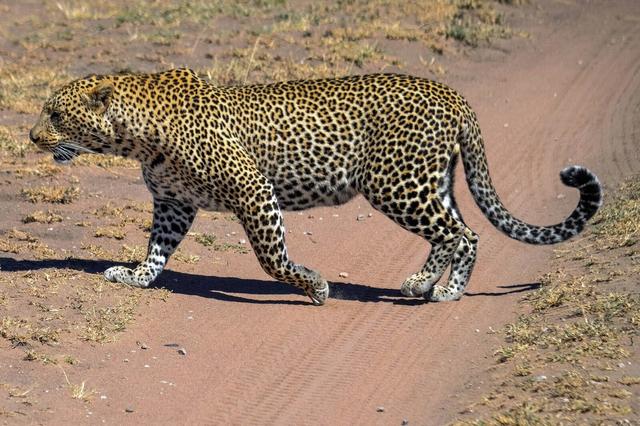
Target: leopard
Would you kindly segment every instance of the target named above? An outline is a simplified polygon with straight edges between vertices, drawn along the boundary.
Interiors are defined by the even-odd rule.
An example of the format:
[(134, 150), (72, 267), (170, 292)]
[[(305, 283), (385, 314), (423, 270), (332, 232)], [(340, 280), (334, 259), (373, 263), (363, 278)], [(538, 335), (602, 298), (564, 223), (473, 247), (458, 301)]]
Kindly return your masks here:
[[(458, 159), (462, 160), (467, 185), (479, 209), (496, 228), (512, 239), (533, 245), (557, 244), (579, 234), (602, 204), (602, 187), (596, 175), (584, 166), (572, 165), (559, 172), (562, 183), (579, 190), (579, 203), (566, 219), (552, 226), (533, 226), (513, 216), (500, 200), (490, 176), (486, 153), (476, 114), (462, 95), (446, 85), (426, 78), (400, 74), (373, 74), (243, 85), (217, 86), (187, 67), (155, 73), (129, 73), (85, 76), (60, 87), (47, 99), (28, 137), (42, 150), (51, 154), (56, 163), (66, 164), (84, 153), (112, 154), (139, 161), (143, 178), (153, 198), (153, 216), (146, 258), (135, 267), (112, 266), (103, 273), (108, 281), (146, 288), (155, 281), (190, 228), (198, 210), (230, 212), (237, 216), (263, 270), (276, 280), (300, 288), (316, 306), (324, 304), (329, 295), (329, 283), (318, 272), (291, 260), (285, 241), (284, 211), (297, 211), (313, 207), (342, 205), (360, 193), (374, 208), (405, 229), (424, 238), (431, 246), (424, 265), (399, 286), (402, 296), (436, 302), (461, 299), (477, 259), (479, 236), (465, 224), (454, 197), (454, 176)], [(449, 267), (448, 281), (439, 281)]]

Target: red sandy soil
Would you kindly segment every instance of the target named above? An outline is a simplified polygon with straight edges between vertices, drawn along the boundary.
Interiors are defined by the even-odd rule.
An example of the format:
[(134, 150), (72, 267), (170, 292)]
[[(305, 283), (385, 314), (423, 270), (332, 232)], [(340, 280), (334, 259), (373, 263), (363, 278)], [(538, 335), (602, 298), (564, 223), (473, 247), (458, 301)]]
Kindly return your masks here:
[[(25, 418), (13, 417), (2, 421), (61, 424), (389, 424), (438, 425), (452, 420), (476, 395), (494, 362), (491, 351), (500, 341), (491, 331), (514, 318), (520, 294), (535, 287), (536, 277), (544, 270), (552, 248), (527, 246), (504, 237), (484, 219), (472, 201), (460, 173), (458, 189), (460, 207), (468, 224), (481, 236), (480, 256), (467, 293), (459, 302), (430, 304), (402, 297), (398, 289), (404, 278), (420, 268), (428, 252), (427, 243), (399, 228), (359, 198), (345, 206), (286, 214), (289, 250), (295, 260), (320, 271), (333, 282), (331, 298), (323, 308), (310, 305), (304, 296), (264, 275), (253, 255), (203, 259), (194, 266), (173, 262), (157, 284), (174, 291), (167, 303), (144, 306), (135, 322), (114, 344), (86, 346), (78, 354), (85, 371), (70, 379), (85, 382), (98, 392), (88, 404), (55, 396), (62, 390), (38, 391), (39, 406), (48, 407)], [(525, 8), (516, 25), (527, 30), (531, 38), (515, 38), (448, 64), (445, 81), (462, 92), (477, 111), (485, 137), (491, 170), (498, 192), (515, 215), (532, 223), (543, 224), (559, 222), (575, 205), (578, 193), (562, 186), (557, 173), (568, 164), (584, 164), (596, 172), (608, 188), (640, 169), (640, 1), (544, 1)], [(119, 188), (126, 187), (129, 199), (149, 200), (136, 174), (118, 176)], [(58, 368), (49, 368), (46, 374), (32, 378), (41, 383), (61, 382)], [(28, 366), (8, 368), (2, 375), (34, 375)], [(216, 229), (201, 217), (193, 229), (203, 231)], [(90, 176), (81, 176), (79, 186), (93, 189)], [(227, 229), (240, 231), (239, 224), (229, 224)], [(9, 359), (4, 345), (0, 360)], [(186, 355), (177, 354), (177, 347), (186, 348)], [(136, 342), (144, 342), (149, 348), (143, 351)]]

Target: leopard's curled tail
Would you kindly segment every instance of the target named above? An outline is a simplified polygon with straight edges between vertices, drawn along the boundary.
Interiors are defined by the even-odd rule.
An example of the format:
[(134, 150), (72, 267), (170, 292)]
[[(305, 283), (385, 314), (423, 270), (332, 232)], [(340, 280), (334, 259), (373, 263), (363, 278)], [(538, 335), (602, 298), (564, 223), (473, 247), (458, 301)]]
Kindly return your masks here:
[(463, 129), (460, 134), (459, 140), (466, 178), (468, 185), (476, 203), (485, 215), (493, 225), (511, 238), (531, 244), (555, 244), (566, 240), (580, 233), (586, 223), (597, 211), (602, 203), (602, 189), (599, 181), (595, 174), (583, 167), (574, 165), (563, 169), (560, 173), (560, 177), (563, 183), (568, 186), (578, 188), (580, 192), (580, 200), (573, 212), (563, 221), (557, 224), (549, 226), (537, 226), (526, 223), (514, 217), (501, 202), (491, 182), (485, 153), (479, 128), (474, 114), (470, 112), (463, 124)]

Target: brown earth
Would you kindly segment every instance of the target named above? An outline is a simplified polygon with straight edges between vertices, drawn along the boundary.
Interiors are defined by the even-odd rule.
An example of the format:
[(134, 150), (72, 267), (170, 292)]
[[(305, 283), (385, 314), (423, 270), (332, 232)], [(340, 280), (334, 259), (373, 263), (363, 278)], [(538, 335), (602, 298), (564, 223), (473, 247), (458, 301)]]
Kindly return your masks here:
[[(172, 262), (156, 284), (173, 292), (166, 302), (149, 304), (114, 344), (69, 344), (80, 362), (68, 379), (97, 391), (88, 404), (64, 396), (67, 392), (61, 369), (20, 360), (21, 348), (0, 344), (0, 382), (31, 384), (33, 405), (21, 409), (25, 414), (1, 418), (5, 423), (220, 424), (400, 424), (405, 418), (411, 424), (442, 424), (452, 420), (476, 395), (494, 364), (491, 351), (499, 342), (492, 330), (513, 319), (520, 293), (536, 287), (536, 278), (546, 267), (551, 248), (526, 246), (503, 237), (481, 215), (465, 189), (459, 189), (459, 204), (468, 224), (482, 237), (479, 259), (465, 298), (455, 303), (428, 304), (402, 297), (398, 289), (402, 280), (420, 267), (428, 251), (426, 242), (401, 230), (359, 198), (340, 208), (323, 208), (285, 215), (290, 251), (295, 260), (317, 269), (333, 282), (332, 297), (324, 307), (312, 307), (304, 296), (264, 275), (252, 254), (210, 253), (188, 240), (183, 251), (200, 255), (198, 263)], [(575, 2), (544, 0), (513, 13), (514, 26), (525, 29), (531, 37), (509, 40), (469, 53), (469, 57), (449, 60), (444, 80), (462, 92), (477, 111), (487, 144), (487, 153), (497, 191), (514, 214), (530, 222), (542, 224), (558, 221), (574, 207), (578, 195), (562, 186), (557, 173), (568, 164), (584, 164), (597, 173), (607, 188), (640, 169), (640, 3), (633, 0)], [(62, 176), (78, 176), (81, 191), (104, 201), (117, 199), (125, 188), (128, 201), (150, 201), (136, 170), (97, 173), (78, 166)], [(100, 272), (110, 260), (29, 260), (1, 253), (0, 268), (9, 272), (37, 270), (58, 265), (83, 271)], [(28, 211), (11, 184), (0, 189), (0, 229), (13, 229)], [(55, 248), (72, 250), (82, 232), (80, 227), (53, 226), (55, 237), (35, 225), (29, 229)], [(243, 238), (239, 223), (200, 217), (192, 230), (213, 233), (234, 244)], [(86, 210), (90, 202), (82, 199), (73, 209)], [(144, 245), (142, 234), (125, 242)]]

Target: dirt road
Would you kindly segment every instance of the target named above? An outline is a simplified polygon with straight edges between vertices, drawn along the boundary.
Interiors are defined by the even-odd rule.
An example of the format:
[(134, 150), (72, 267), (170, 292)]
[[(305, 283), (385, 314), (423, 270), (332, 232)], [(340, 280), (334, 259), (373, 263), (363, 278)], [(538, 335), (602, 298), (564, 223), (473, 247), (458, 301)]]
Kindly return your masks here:
[[(470, 401), (494, 362), (490, 350), (497, 341), (491, 330), (513, 317), (519, 295), (532, 288), (551, 253), (549, 248), (527, 246), (508, 240), (489, 225), (472, 202), (461, 175), (457, 189), (460, 207), (468, 224), (481, 236), (480, 256), (466, 296), (457, 303), (426, 304), (401, 297), (398, 289), (404, 278), (419, 269), (428, 252), (427, 243), (397, 227), (360, 198), (340, 208), (325, 208), (285, 215), (291, 257), (318, 270), (333, 282), (331, 300), (323, 307), (310, 306), (305, 297), (265, 276), (252, 255), (221, 264), (204, 259), (194, 266), (171, 264), (158, 283), (175, 292), (165, 304), (143, 309), (143, 315), (118, 342), (86, 351), (84, 379), (100, 392), (91, 405), (54, 408), (35, 421), (146, 424), (402, 424), (437, 425), (451, 420)], [(517, 216), (535, 224), (555, 223), (569, 213), (577, 201), (577, 191), (570, 191), (561, 184), (557, 174), (566, 164), (587, 164), (607, 186), (640, 169), (640, 2), (631, 0), (579, 2), (539, 1), (535, 22), (526, 20), (531, 39), (515, 39), (450, 65), (446, 81), (464, 94), (477, 112), (484, 133), (493, 180), (505, 204)], [(207, 229), (206, 219), (198, 219), (195, 229)], [(186, 348), (186, 355), (177, 354), (177, 348)], [(132, 194), (145, 192), (139, 184)], [(144, 342), (148, 349), (140, 349), (136, 342)]]

